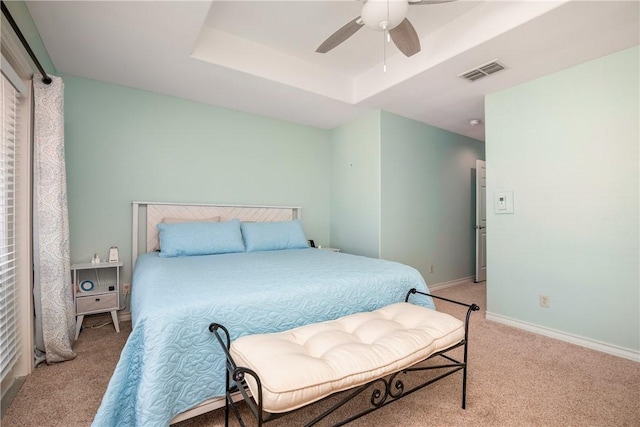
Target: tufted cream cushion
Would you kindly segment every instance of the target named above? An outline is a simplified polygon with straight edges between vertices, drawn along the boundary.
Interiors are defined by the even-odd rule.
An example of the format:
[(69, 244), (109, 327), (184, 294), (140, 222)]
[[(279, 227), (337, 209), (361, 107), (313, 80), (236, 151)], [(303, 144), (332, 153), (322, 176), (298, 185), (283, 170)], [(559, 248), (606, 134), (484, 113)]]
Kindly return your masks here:
[[(230, 351), (238, 366), (248, 367), (258, 373), (263, 387), (263, 410), (273, 413), (286, 412), (309, 404), (333, 393), (355, 387), (403, 369), (423, 360), (435, 352), (448, 348), (464, 338), (464, 323), (448, 314), (408, 303), (396, 303), (372, 312), (354, 314), (331, 321), (308, 325), (280, 333), (252, 335), (241, 337), (232, 343)], [(247, 375), (247, 381), (253, 395), (258, 396), (255, 382)]]

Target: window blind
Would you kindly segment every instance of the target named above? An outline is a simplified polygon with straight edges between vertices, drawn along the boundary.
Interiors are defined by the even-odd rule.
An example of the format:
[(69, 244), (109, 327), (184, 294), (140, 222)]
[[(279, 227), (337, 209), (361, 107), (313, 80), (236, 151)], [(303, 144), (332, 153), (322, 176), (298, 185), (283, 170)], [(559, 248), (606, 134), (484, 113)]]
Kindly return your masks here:
[(18, 334), (16, 298), (17, 291), (16, 270), (16, 226), (15, 222), (16, 162), (16, 134), (18, 105), (19, 100), (18, 93), (2, 73), (1, 77), (2, 105), (2, 119), (1, 123), (2, 141), (0, 148), (0, 359), (1, 377), (4, 378), (14, 365), (19, 356), (19, 338)]

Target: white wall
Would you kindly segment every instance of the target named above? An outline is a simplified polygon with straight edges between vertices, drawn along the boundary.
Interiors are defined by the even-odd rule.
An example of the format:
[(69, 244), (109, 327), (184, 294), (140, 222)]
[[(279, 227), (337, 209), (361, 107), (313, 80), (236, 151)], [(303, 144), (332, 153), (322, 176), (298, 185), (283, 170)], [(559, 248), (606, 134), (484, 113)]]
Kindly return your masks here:
[[(639, 221), (639, 48), (635, 47), (488, 96), (486, 100), (487, 139), (486, 143), (488, 211), (488, 314), (538, 326), (606, 346), (612, 351), (637, 357), (640, 346)], [(500, 190), (514, 191), (515, 214), (495, 215), (491, 207), (494, 193)], [(539, 294), (550, 296), (551, 308), (542, 308), (539, 304)]]

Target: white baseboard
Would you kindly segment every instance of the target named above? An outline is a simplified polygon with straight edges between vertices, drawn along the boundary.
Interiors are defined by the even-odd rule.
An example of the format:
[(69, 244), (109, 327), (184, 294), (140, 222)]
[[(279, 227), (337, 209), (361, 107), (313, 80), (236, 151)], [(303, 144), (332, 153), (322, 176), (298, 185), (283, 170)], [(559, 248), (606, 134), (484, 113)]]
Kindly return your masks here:
[(535, 333), (541, 335), (557, 339), (591, 349), (627, 359), (640, 363), (640, 352), (635, 350), (629, 349), (587, 338), (579, 336), (523, 321), (492, 313), (486, 312), (486, 319), (509, 326)]
[(431, 285), (430, 283), (427, 288), (432, 292), (464, 284), (472, 283), (475, 277), (473, 275), (468, 277), (462, 278), (450, 281), (440, 283)]

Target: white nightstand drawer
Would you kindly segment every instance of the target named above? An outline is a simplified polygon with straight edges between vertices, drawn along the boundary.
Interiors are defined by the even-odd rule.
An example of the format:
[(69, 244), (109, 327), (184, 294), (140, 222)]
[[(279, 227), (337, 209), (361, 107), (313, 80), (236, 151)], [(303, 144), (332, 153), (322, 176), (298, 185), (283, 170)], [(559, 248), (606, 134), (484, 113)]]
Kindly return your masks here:
[(104, 294), (89, 296), (77, 297), (76, 301), (77, 307), (77, 314), (86, 313), (103, 310), (103, 311), (107, 311), (111, 309), (117, 309), (117, 296), (114, 292), (109, 294)]

